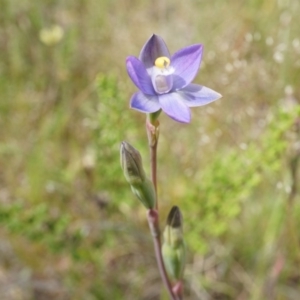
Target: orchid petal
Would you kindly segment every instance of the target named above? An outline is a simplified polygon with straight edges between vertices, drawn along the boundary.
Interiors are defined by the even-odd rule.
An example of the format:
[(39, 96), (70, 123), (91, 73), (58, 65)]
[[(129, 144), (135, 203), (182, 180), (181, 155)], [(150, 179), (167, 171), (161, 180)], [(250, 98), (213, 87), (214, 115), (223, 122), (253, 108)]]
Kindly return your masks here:
[(133, 56), (129, 56), (126, 60), (126, 65), (128, 74), (133, 82), (137, 87), (137, 88), (141, 90), (144, 94), (155, 95), (155, 92), (153, 88), (151, 78), (147, 72), (143, 63), (137, 58)]
[(136, 110), (146, 113), (152, 113), (157, 111), (161, 108), (157, 97), (155, 96), (149, 96), (144, 94), (140, 92), (136, 92), (132, 97), (130, 101), (130, 107)]
[(176, 93), (171, 93), (160, 95), (159, 96), (159, 102), (163, 111), (170, 117), (176, 121), (183, 123), (189, 123), (191, 119), (190, 109), (189, 108), (185, 102), (180, 94), (175, 92)]
[(188, 107), (193, 107), (202, 106), (212, 102), (222, 97), (222, 95), (207, 87), (195, 84), (191, 84), (186, 87), (179, 91), (178, 91), (182, 96), (185, 102)]
[(183, 88), (192, 82), (196, 75), (200, 66), (202, 54), (203, 47), (201, 44), (197, 44), (182, 49), (177, 52), (172, 56), (171, 61), (171, 65), (174, 69), (173, 90), (178, 90)]
[(143, 62), (146, 68), (147, 69), (154, 66), (155, 60), (159, 57), (164, 56), (170, 58), (170, 54), (168, 49), (164, 41), (161, 37), (154, 34), (153, 34), (143, 47), (140, 53), (139, 59)]

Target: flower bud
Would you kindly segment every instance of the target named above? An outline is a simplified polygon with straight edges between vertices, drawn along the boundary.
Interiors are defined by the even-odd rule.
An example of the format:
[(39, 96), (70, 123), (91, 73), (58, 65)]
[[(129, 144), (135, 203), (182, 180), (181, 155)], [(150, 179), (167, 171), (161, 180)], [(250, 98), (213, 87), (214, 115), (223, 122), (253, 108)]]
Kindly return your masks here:
[(142, 183), (145, 179), (146, 178), (145, 173), (143, 169), (141, 156), (138, 150), (133, 147), (128, 143), (124, 141), (121, 144), (120, 150), (121, 166), (123, 170), (124, 174), (125, 177), (129, 184), (138, 184)]
[(175, 279), (178, 280), (182, 279), (185, 264), (186, 248), (185, 243), (183, 238), (182, 221), (182, 216), (180, 211), (178, 207), (174, 206), (171, 210), (168, 216), (167, 220), (167, 224), (164, 231), (164, 242), (162, 248), (162, 253), (166, 269), (169, 275)]
[(145, 207), (149, 209), (154, 208), (156, 199), (156, 195), (154, 187), (152, 182), (147, 178), (143, 169), (142, 160), (141, 156), (138, 150), (137, 150), (125, 141), (124, 140), (121, 144), (120, 150), (121, 164), (125, 178), (131, 186), (132, 191), (139, 199)]
[(146, 208), (150, 209), (154, 208), (155, 204), (156, 196), (154, 188), (152, 181), (147, 178), (141, 184), (133, 185), (131, 185), (131, 189), (132, 191), (139, 199)]

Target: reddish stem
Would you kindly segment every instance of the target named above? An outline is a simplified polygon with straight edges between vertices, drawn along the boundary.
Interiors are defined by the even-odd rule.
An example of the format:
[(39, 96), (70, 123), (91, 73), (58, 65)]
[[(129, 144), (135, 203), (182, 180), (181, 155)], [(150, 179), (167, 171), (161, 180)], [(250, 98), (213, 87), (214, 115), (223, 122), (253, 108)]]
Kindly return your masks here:
[(183, 283), (181, 280), (179, 281), (174, 285), (173, 285), (172, 289), (173, 293), (177, 296), (179, 300), (182, 300), (183, 298)]
[(156, 259), (158, 266), (159, 271), (163, 282), (169, 294), (171, 300), (180, 300), (180, 298), (175, 295), (172, 289), (172, 286), (167, 275), (163, 260), (161, 249), (161, 245), (159, 223), (158, 203), (157, 190), (157, 149), (159, 134), (159, 123), (157, 119), (159, 113), (157, 114), (148, 114), (146, 122), (146, 126), (148, 138), (148, 142), (150, 150), (151, 179), (153, 183), (155, 190), (156, 196), (156, 200), (155, 209), (148, 210), (147, 217), (149, 226), (153, 240)]
[(155, 207), (158, 212), (158, 207), (157, 186), (157, 149), (159, 133), (159, 124), (158, 120), (151, 120), (151, 118), (147, 118), (146, 125), (147, 132), (148, 138), (148, 142), (150, 150), (150, 157), (151, 175), (151, 179), (153, 183), (155, 189), (156, 197), (156, 202)]
[(156, 210), (158, 210), (158, 205), (157, 188), (157, 152), (157, 143), (156, 143), (152, 146), (150, 146), (150, 150), (151, 168), (151, 179), (153, 183), (155, 190), (156, 195), (156, 199), (155, 206)]
[(161, 250), (160, 232), (159, 227), (159, 218), (158, 211), (153, 209), (149, 209), (147, 213), (147, 217), (149, 226), (153, 239), (155, 254), (158, 266), (159, 271), (163, 282), (169, 294), (171, 300), (178, 300), (183, 298), (181, 298), (176, 296), (172, 290), (172, 286), (168, 278), (164, 264), (162, 255)]

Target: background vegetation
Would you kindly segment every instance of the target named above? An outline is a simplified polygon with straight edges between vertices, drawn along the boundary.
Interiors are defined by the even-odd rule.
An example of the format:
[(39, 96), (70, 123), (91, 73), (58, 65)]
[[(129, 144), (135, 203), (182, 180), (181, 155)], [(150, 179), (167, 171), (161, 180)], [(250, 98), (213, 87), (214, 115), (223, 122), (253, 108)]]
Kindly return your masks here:
[(148, 154), (143, 114), (128, 109), (129, 98), (135, 89), (125, 72), (125, 56), (138, 54), (142, 46), (152, 33), (163, 36), (172, 53), (185, 46), (200, 42), (204, 44), (204, 54), (201, 69), (195, 81), (221, 93), (224, 97), (215, 103), (192, 111), (192, 123), (188, 125), (177, 124), (162, 114), (159, 150), (159, 197), (163, 220), (173, 204), (179, 205), (184, 215), (186, 239), (189, 249), (186, 277), (185, 299), (256, 299), (299, 299), (300, 291), (299, 251), (300, 227), (299, 182), (300, 132), (300, 33), (299, 24), (300, 4), (298, 0), (256, 1), (220, 0), (157, 1), (135, 0), (114, 1), (104, 0), (54, 1), (0, 0), (0, 237), (0, 298), (4, 300), (79, 299), (91, 300), (106, 299), (167, 299), (158, 274), (143, 208), (132, 195), (119, 167), (119, 143), (126, 139), (142, 152), (147, 171)]

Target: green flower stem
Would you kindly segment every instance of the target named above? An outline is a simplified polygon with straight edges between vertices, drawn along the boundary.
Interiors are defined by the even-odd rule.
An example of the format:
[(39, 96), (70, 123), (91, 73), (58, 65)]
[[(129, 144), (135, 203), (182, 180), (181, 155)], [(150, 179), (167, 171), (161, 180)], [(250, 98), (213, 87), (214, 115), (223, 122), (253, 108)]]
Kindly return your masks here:
[(169, 280), (163, 261), (161, 250), (160, 232), (159, 225), (159, 218), (158, 211), (153, 209), (151, 209), (147, 211), (147, 217), (150, 230), (153, 239), (155, 254), (160, 274), (164, 284), (169, 294), (171, 300), (182, 300), (182, 296), (176, 296), (172, 290), (172, 286)]

